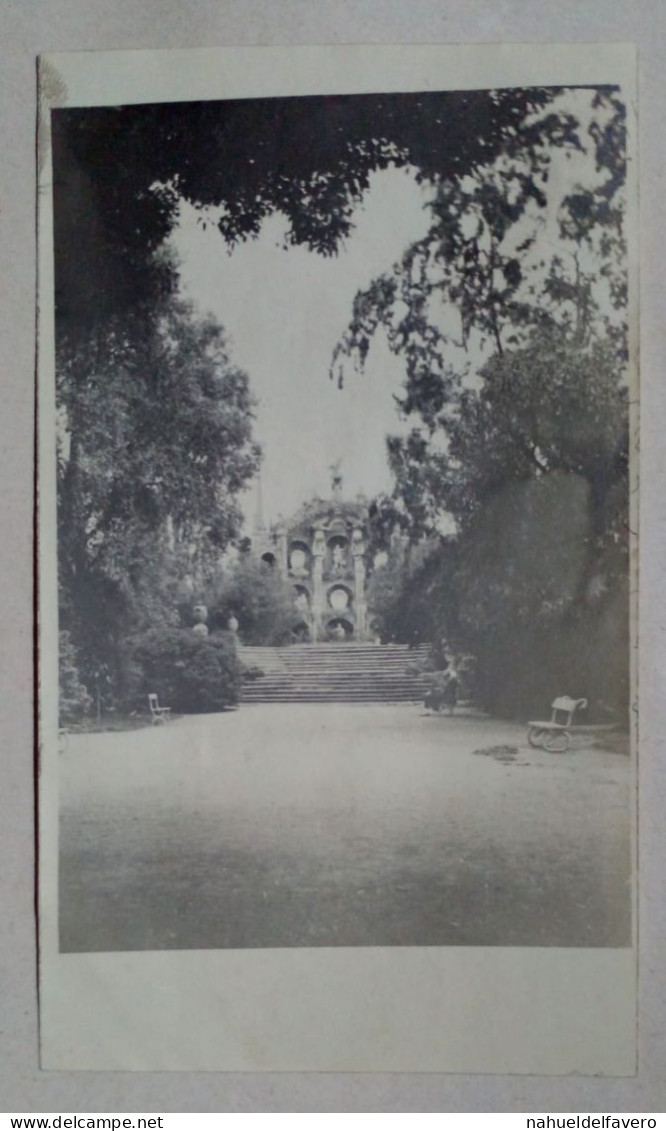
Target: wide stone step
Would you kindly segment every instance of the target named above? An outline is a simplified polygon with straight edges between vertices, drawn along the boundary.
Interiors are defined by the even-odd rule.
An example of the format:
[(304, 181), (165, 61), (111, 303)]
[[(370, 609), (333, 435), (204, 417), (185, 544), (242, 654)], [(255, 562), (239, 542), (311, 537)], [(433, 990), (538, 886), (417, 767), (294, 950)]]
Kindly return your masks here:
[(380, 672), (384, 671), (408, 674), (421, 674), (421, 668), (400, 662), (396, 663), (392, 662), (381, 664), (352, 664), (348, 665), (338, 664), (311, 664), (299, 662), (294, 664), (286, 664), (281, 666), (273, 665), (253, 665), (264, 671), (290, 673), (298, 671), (313, 671), (320, 672), (324, 671), (361, 673), (366, 672)]
[(390, 702), (416, 702), (423, 696), (423, 686), (420, 674), (415, 668), (428, 654), (428, 648), (409, 649), (406, 645), (375, 645), (349, 643), (345, 644), (307, 644), (276, 648), (247, 646), (239, 648), (239, 657), (245, 666), (259, 668), (264, 674), (256, 679), (244, 682), (242, 697), (245, 703)]
[(350, 645), (348, 648), (340, 648), (328, 653), (313, 648), (310, 652), (299, 650), (295, 648), (287, 648), (278, 650), (281, 658), (287, 662), (299, 659), (318, 660), (330, 662), (336, 660), (343, 662), (353, 662), (363, 658), (375, 659), (380, 663), (390, 658), (403, 659), (411, 657), (417, 658), (420, 654), (406, 650), (400, 651), (392, 649), (384, 651), (378, 648), (365, 651), (355, 649)]
[[(346, 674), (335, 675), (335, 673), (303, 673), (287, 677), (276, 675), (266, 675), (263, 680), (281, 680), (287, 678), (294, 683), (325, 683), (330, 682), (342, 684), (353, 683), (365, 684), (384, 683), (399, 684), (408, 683), (421, 686), (423, 682), (419, 679), (415, 679), (399, 674), (393, 675), (389, 673), (362, 676)], [(259, 679), (253, 682), (261, 682)]]
[(344, 662), (337, 661), (329, 663), (317, 661), (310, 662), (301, 660), (295, 661), (286, 661), (280, 670), (333, 670), (356, 671), (371, 670), (375, 671), (388, 670), (410, 671), (418, 670), (417, 665), (413, 666), (403, 659), (390, 659), (380, 664), (375, 660)]
[(265, 675), (292, 675), (295, 679), (301, 675), (309, 676), (330, 675), (344, 676), (348, 679), (378, 679), (385, 674), (389, 679), (402, 680), (412, 680), (421, 679), (421, 674), (416, 672), (406, 672), (402, 667), (385, 667), (387, 668), (367, 667), (347, 668), (323, 667), (319, 668), (305, 667), (292, 667), (286, 672), (266, 671)]
[(348, 656), (335, 655), (330, 657), (314, 654), (310, 656), (305, 655), (293, 656), (280, 656), (279, 661), (287, 665), (307, 664), (331, 665), (336, 664), (348, 666), (353, 666), (361, 664), (374, 664), (378, 666), (386, 664), (407, 664), (411, 662), (418, 662), (418, 658), (408, 655), (400, 655), (391, 654), (384, 656), (352, 654)]
[(248, 681), (248, 683), (263, 683), (270, 681), (297, 683), (318, 683), (325, 682), (370, 684), (379, 682), (394, 683), (403, 683), (423, 685), (423, 681), (420, 677), (416, 678), (399, 673), (362, 674), (358, 673), (330, 673), (270, 673), (260, 678)]
[(399, 691), (388, 693), (355, 691), (344, 694), (323, 691), (318, 693), (303, 691), (299, 693), (281, 693), (268, 691), (262, 694), (243, 694), (242, 702), (272, 703), (270, 702), (301, 703), (310, 702), (314, 703), (333, 702), (339, 703), (354, 702), (421, 702), (421, 694), (411, 694), (407, 691)]

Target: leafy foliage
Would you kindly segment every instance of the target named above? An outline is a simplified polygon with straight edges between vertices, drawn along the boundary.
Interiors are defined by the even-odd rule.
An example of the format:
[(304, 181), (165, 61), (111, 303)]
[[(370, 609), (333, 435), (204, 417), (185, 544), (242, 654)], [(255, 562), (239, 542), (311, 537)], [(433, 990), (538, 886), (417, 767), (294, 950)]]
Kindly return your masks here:
[(236, 496), (257, 469), (259, 453), (251, 438), (253, 407), (247, 376), (230, 363), (221, 327), (210, 320), (197, 320), (185, 305), (169, 301), (149, 323), (108, 324), (92, 338), (61, 346), (56, 380), (60, 418), (58, 464), (60, 620), (77, 644), (87, 671), (106, 663), (117, 692), (123, 695), (124, 637), (149, 625), (176, 625), (184, 587), (200, 588), (241, 524)]
[(502, 485), (560, 471), (577, 475), (589, 484), (595, 534), (618, 529), (618, 484), (625, 485), (628, 467), (628, 396), (617, 354), (608, 343), (596, 341), (585, 351), (558, 329), (535, 332), (525, 347), (494, 355), (480, 371), (477, 388), (461, 387), (455, 401), (455, 410), (440, 425), (445, 442), (432, 444), (419, 428), (405, 439), (395, 438), (389, 443), (389, 456), (400, 496), (418, 526), (427, 526), (442, 509), (448, 511), (462, 526)]
[(281, 645), (290, 640), (293, 627), (300, 618), (294, 604), (294, 596), (291, 586), (281, 578), (278, 570), (248, 554), (242, 554), (237, 561), (223, 571), (211, 588), (208, 599), (210, 606), (210, 622), (212, 626), (225, 626), (233, 613), (239, 623), (239, 638), (246, 645)]
[(433, 454), (425, 444), (395, 445), (392, 455), (397, 497), (419, 500), (411, 532), (424, 530), (423, 511), (435, 517), (444, 509), (457, 516), (458, 535), (430, 545), (425, 566), (392, 574), (393, 589), (382, 611), (397, 639), (406, 639), (409, 624), (420, 639), (448, 637), (463, 651), (477, 657), (477, 689), (482, 702), (496, 710), (523, 713), (548, 702), (558, 690), (584, 694), (591, 700), (626, 705), (628, 690), (628, 397), (612, 350), (597, 344), (586, 354), (551, 335), (537, 338), (531, 347), (494, 357), (482, 371), (480, 389), (463, 391), (458, 416), (449, 424), (448, 451)]
[[(408, 250), (400, 263), (356, 297), (351, 323), (334, 356), (334, 372), (341, 381), (349, 361), (362, 368), (374, 334), (383, 329), (393, 350), (405, 359), (405, 387), (399, 405), (404, 418), (416, 421), (408, 434), (388, 438), (388, 457), (396, 481), (392, 497), (376, 500), (371, 510), (376, 546), (385, 548), (396, 528), (414, 545), (430, 545), (447, 514), (456, 524), (454, 560), (449, 537), (427, 552), (429, 582), (415, 570), (394, 571), (379, 602), (385, 619), (384, 634), (406, 639), (410, 623), (418, 637), (429, 622), (431, 640), (447, 634), (462, 651), (475, 653), (479, 698), (495, 710), (522, 713), (543, 706), (558, 692), (582, 693), (595, 702), (625, 709), (628, 699), (628, 394), (626, 382), (626, 271), (624, 233), (624, 107), (612, 92), (590, 92), (585, 125), (560, 127), (550, 111), (497, 156), (466, 174), (442, 179), (433, 206), (433, 225), (427, 237)], [(576, 153), (585, 148), (594, 174), (585, 184), (552, 174), (563, 152)]]
[(454, 589), (452, 585), (456, 567), (457, 548), (454, 540), (427, 539), (412, 548), (405, 539), (394, 538), (385, 562), (377, 565), (370, 577), (367, 588), (367, 599), (373, 625), (383, 643), (406, 643), (410, 645), (436, 641), (438, 627), (443, 631), (445, 626), (449, 629), (455, 617)]
[(240, 670), (231, 633), (219, 633), (203, 638), (189, 630), (173, 628), (169, 629), (153, 628), (133, 639), (131, 652), (134, 669), (133, 695), (138, 706), (145, 706), (147, 694), (158, 693), (160, 703), (178, 712), (191, 713), (222, 710), (238, 703), (240, 684)]
[[(229, 244), (258, 235), (263, 219), (277, 211), (288, 219), (290, 244), (301, 244), (323, 254), (332, 255), (353, 227), (353, 212), (368, 187), (370, 174), (391, 165), (415, 167), (420, 178), (436, 181), (471, 170), (516, 138), (531, 110), (549, 105), (553, 91), (536, 89), (282, 98), (57, 110), (51, 115), (54, 164), (54, 214), (57, 319), (61, 332), (70, 333), (129, 312), (139, 316), (175, 289), (177, 270), (158, 254), (176, 221), (181, 198), (200, 208), (203, 223), (215, 223)], [(559, 119), (551, 129), (567, 129)]]
[[(350, 363), (362, 370), (375, 332), (381, 327), (392, 349), (406, 360), (405, 394), (399, 404), (405, 415), (418, 414), (428, 429), (436, 428), (465, 375), (465, 351), (488, 353), (521, 346), (537, 329), (560, 328), (584, 347), (594, 332), (609, 338), (626, 360), (626, 279), (623, 232), (625, 161), (625, 108), (614, 92), (599, 90), (577, 96), (580, 122), (555, 99), (548, 108), (529, 112), (519, 129), (505, 137), (502, 151), (492, 150), (470, 169), (441, 172), (430, 207), (433, 219), (428, 234), (406, 250), (400, 262), (357, 294), (349, 327), (334, 351), (331, 373), (341, 385)], [(588, 157), (579, 170), (586, 183), (570, 182), (566, 164), (578, 155)], [(451, 364), (458, 353), (461, 365)], [(590, 157), (595, 173), (590, 180)]]

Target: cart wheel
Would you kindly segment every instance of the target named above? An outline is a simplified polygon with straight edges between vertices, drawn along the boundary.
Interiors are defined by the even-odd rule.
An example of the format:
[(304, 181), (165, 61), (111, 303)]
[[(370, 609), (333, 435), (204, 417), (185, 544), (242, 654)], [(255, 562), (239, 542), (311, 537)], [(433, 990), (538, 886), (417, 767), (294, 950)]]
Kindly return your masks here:
[(569, 749), (570, 743), (570, 737), (567, 731), (552, 731), (545, 734), (543, 740), (543, 746), (546, 751), (557, 753), (565, 752)]
[(530, 745), (534, 748), (541, 748), (544, 744), (544, 740), (547, 732), (545, 732), (542, 728), (536, 727), (531, 727), (528, 732), (527, 738)]

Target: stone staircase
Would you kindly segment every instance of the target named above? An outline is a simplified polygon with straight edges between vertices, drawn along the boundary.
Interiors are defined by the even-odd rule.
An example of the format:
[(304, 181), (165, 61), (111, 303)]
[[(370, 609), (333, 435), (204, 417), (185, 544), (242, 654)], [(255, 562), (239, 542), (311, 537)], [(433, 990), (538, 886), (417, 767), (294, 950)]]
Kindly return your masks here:
[(246, 667), (259, 667), (265, 674), (257, 679), (243, 682), (242, 698), (244, 703), (349, 702), (404, 702), (420, 700), (423, 695), (423, 681), (417, 669), (419, 664), (427, 658), (428, 646), (410, 649), (405, 645), (378, 645), (357, 643), (292, 645), (280, 648), (239, 646), (239, 658)]

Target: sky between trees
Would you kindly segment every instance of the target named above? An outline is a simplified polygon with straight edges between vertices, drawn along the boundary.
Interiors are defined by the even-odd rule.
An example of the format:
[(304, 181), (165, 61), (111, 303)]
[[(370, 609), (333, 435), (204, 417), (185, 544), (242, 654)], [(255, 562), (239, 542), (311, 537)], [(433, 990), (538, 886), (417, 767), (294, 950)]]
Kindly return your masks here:
[[(381, 340), (364, 377), (340, 392), (328, 374), (333, 348), (348, 322), (356, 290), (393, 263), (410, 243), (424, 235), (429, 221), (424, 206), (429, 190), (417, 184), (412, 171), (393, 169), (374, 174), (363, 205), (355, 212), (355, 229), (336, 257), (324, 257), (303, 247), (283, 248), (284, 220), (277, 215), (264, 222), (260, 236), (229, 251), (215, 228), (201, 226), (193, 209), (185, 205), (172, 242), (179, 259), (182, 291), (203, 311), (213, 313), (226, 328), (234, 361), (249, 374), (252, 390), (259, 400), (255, 434), (264, 451), (262, 478), (265, 518), (273, 522), (281, 512), (288, 517), (310, 494), (330, 495), (330, 465), (341, 458), (345, 495), (380, 493), (391, 486), (383, 438), (399, 424), (391, 394), (398, 393), (403, 377), (403, 366)], [(248, 521), (255, 519), (256, 491), (251, 488), (243, 501)]]

